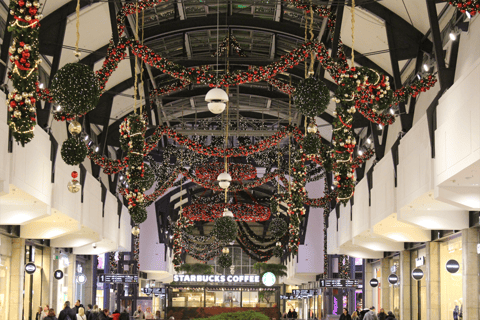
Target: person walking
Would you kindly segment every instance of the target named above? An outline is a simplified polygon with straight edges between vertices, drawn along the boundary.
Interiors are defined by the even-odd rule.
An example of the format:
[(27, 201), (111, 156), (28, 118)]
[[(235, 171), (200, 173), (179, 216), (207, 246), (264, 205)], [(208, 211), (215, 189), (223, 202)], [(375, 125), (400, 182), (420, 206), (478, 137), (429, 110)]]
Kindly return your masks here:
[(91, 312), (90, 313), (87, 317), (88, 320), (99, 320), (100, 318), (100, 311), (98, 307), (98, 305), (94, 305)]
[(125, 308), (124, 310), (121, 314), (120, 316), (120, 320), (130, 320), (130, 317), (128, 312)]
[(84, 308), (85, 307), (81, 304), (80, 300), (77, 300), (75, 304), (75, 307), (74, 308), (77, 315), (79, 313), (79, 309), (80, 307)]
[(155, 314), (155, 320), (161, 320), (161, 314), (160, 310), (157, 310)]
[(58, 319), (59, 320), (76, 320), (76, 314), (75, 309), (70, 308), (70, 302), (68, 301), (66, 301), (64, 305), (64, 309), (60, 312)]
[(352, 320), (351, 316), (348, 312), (347, 308), (343, 308), (343, 310), (342, 314), (339, 319), (340, 320)]
[(76, 320), (87, 320), (87, 315), (86, 317), (85, 311), (83, 307), (79, 307), (78, 310), (78, 312), (76, 316)]
[(118, 310), (118, 309), (114, 311), (112, 315), (113, 320), (118, 320), (120, 319), (120, 315), (121, 315), (119, 311)]
[(378, 320), (377, 317), (375, 310), (375, 307), (373, 306), (369, 309), (371, 310), (367, 312), (364, 317), (364, 320)]
[(137, 320), (141, 319), (145, 319), (145, 316), (141, 308), (141, 306), (138, 306), (137, 311), (134, 312), (133, 318)]
[(380, 311), (377, 316), (378, 320), (385, 320), (387, 316), (387, 315), (384, 310), (384, 308), (381, 308)]
[(42, 314), (43, 310), (41, 306), (39, 306), (35, 317), (35, 320), (41, 320), (42, 316)]
[(355, 310), (351, 316), (351, 319), (354, 320), (358, 320), (359, 318), (357, 310), (356, 312)]
[(48, 311), (47, 316), (43, 319), (46, 320), (58, 320), (56, 316), (55, 317), (55, 312), (53, 308), (50, 308)]
[(387, 316), (386, 319), (387, 320), (396, 320), (395, 315), (391, 312), (393, 311), (389, 311)]

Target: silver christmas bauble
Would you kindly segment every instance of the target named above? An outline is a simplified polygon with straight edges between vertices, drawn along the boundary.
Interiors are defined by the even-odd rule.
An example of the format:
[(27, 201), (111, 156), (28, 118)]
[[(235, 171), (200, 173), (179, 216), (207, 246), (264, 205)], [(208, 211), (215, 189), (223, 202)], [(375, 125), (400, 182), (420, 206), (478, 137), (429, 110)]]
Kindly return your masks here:
[(317, 133), (318, 129), (315, 123), (309, 123), (307, 127), (307, 132), (310, 133)]
[(140, 234), (140, 228), (138, 226), (134, 226), (132, 229), (132, 235), (137, 236)]
[(82, 127), (80, 123), (78, 121), (74, 120), (69, 124), (68, 129), (71, 134), (76, 135), (82, 132)]
[(72, 193), (76, 193), (81, 190), (81, 186), (78, 180), (74, 179), (73, 180), (68, 182), (67, 186), (69, 191)]

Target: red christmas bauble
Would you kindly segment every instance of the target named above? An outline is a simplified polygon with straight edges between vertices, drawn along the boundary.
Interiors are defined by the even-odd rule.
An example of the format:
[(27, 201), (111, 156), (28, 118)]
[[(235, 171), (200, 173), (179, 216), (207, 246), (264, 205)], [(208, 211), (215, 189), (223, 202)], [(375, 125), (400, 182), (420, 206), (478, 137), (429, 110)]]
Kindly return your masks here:
[(74, 170), (71, 174), (72, 178), (75, 179), (78, 177), (78, 173), (75, 171)]

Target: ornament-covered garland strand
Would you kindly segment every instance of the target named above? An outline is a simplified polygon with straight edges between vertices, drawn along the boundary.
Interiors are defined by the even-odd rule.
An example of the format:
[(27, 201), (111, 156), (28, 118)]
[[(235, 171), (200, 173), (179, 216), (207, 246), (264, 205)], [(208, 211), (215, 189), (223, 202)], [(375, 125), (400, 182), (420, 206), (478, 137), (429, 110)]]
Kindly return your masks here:
[(40, 7), (40, 3), (37, 0), (32, 3), (22, 0), (11, 0), (9, 5), (10, 13), (13, 18), (8, 27), (8, 31), (12, 32), (13, 40), (9, 50), (10, 61), (12, 64), (12, 68), (8, 73), (8, 78), (12, 80), (13, 86), (13, 90), (9, 93), (7, 98), (8, 114), (8, 123), (16, 141), (24, 145), (32, 140), (34, 136), (34, 130), (36, 123), (36, 110), (35, 106), (37, 98), (36, 88), (38, 80), (38, 67), (41, 62), (39, 55), (39, 32), (41, 15), (38, 11)]
[(476, 13), (480, 13), (480, 1), (478, 0), (451, 0), (453, 1), (449, 1), (449, 4), (457, 8), (460, 12), (464, 13), (468, 12), (472, 17), (476, 15)]

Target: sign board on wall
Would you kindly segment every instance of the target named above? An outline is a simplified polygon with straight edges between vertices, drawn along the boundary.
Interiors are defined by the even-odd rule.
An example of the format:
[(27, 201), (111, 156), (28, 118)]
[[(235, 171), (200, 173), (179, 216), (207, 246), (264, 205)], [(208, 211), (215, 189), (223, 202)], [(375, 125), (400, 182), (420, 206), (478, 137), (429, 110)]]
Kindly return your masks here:
[(62, 279), (64, 275), (63, 271), (58, 269), (58, 271), (57, 269), (54, 273), (54, 278), (58, 280), (61, 280)]
[(459, 263), (456, 260), (452, 259), (450, 260), (448, 260), (446, 264), (446, 270), (450, 273), (455, 273), (459, 271), (460, 267)]
[(138, 275), (118, 274), (103, 274), (96, 277), (98, 278), (98, 282), (115, 283), (138, 283)]
[(396, 284), (398, 281), (398, 276), (395, 274), (391, 274), (390, 276), (389, 274), (388, 281), (391, 284)]
[(415, 265), (417, 268), (421, 266), (425, 265), (425, 256), (422, 256), (415, 259)]
[(76, 282), (79, 284), (85, 284), (87, 282), (87, 278), (85, 274), (81, 273), (79, 273), (76, 277)]
[(379, 281), (376, 279), (374, 278), (370, 280), (370, 286), (373, 287), (377, 287), (379, 285)]
[(32, 262), (30, 262), (25, 265), (25, 272), (28, 274), (33, 274), (36, 270), (36, 265)]
[(340, 288), (353, 287), (357, 287), (358, 285), (358, 280), (352, 279), (320, 279), (319, 281), (320, 287), (331, 288)]
[(419, 280), (421, 280), (423, 278), (424, 274), (423, 270), (422, 270), (418, 268), (417, 268), (412, 271), (412, 278), (418, 281)]
[(191, 283), (198, 282), (227, 283), (260, 283), (260, 275), (190, 275), (176, 274), (173, 278), (173, 282), (186, 282)]

